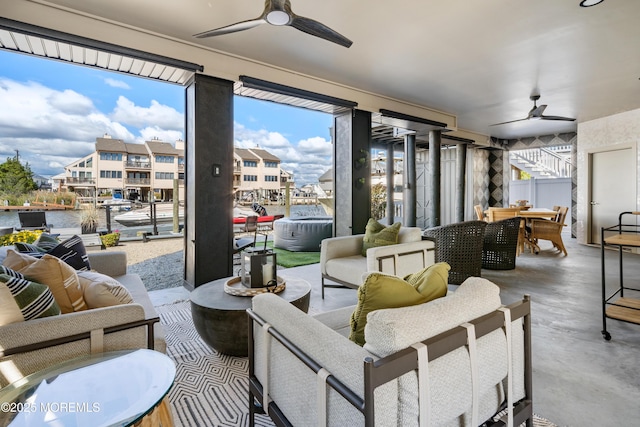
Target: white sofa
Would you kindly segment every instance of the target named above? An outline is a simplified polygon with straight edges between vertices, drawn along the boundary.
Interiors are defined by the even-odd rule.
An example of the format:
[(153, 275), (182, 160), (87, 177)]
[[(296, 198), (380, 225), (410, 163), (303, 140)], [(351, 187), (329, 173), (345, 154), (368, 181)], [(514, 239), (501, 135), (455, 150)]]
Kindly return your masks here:
[[(272, 293), (254, 297), (249, 315), (254, 324), (249, 338), (250, 346), (249, 399), (259, 404), (250, 408), (251, 420), (261, 405), (276, 423), (285, 421), (297, 426), (432, 426), (478, 426), (511, 403), (513, 426), (532, 419), (530, 331), (530, 303), (528, 297), (509, 306), (510, 323), (502, 308), (498, 286), (484, 279), (472, 277), (447, 296), (420, 305), (370, 312), (365, 330), (366, 344), (362, 348), (344, 336), (353, 306), (313, 316), (307, 315)], [(505, 325), (509, 325), (509, 334), (505, 333)], [(511, 382), (507, 377), (511, 368)]]
[[(377, 271), (402, 276), (413, 273), (433, 264), (435, 260), (435, 245), (433, 241), (422, 240), (422, 230), (417, 227), (401, 227), (398, 236), (398, 244), (369, 248), (366, 257), (362, 256), (363, 234), (322, 239), (320, 250), (320, 261), (322, 293), (324, 299), (324, 287), (344, 287), (357, 288), (362, 282), (363, 273)], [(327, 284), (324, 280), (329, 280), (338, 284)]]
[(89, 259), (92, 269), (112, 277), (124, 285), (132, 296), (134, 303), (93, 309), (4, 325), (0, 327), (0, 388), (21, 377), (72, 358), (97, 352), (144, 348), (165, 352), (166, 344), (158, 316), (139, 275), (127, 273), (127, 260), (125, 252), (115, 251), (88, 252)]

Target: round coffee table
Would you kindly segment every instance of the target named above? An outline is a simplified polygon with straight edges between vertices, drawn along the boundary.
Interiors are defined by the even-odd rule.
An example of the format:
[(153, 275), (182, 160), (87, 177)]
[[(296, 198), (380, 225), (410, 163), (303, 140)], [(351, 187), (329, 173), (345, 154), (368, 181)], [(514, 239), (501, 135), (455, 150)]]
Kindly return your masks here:
[[(224, 290), (224, 283), (231, 278), (223, 278), (198, 286), (190, 295), (192, 317), (196, 329), (202, 339), (210, 346), (220, 353), (235, 356), (247, 357), (248, 353), (248, 316), (245, 309), (251, 308), (252, 297), (228, 295)], [(286, 282), (285, 290), (276, 294), (306, 313), (309, 307), (311, 287), (305, 280), (297, 278), (280, 275)]]
[(165, 425), (173, 425), (167, 394), (174, 382), (176, 370), (175, 364), (166, 354), (146, 349), (132, 350), (100, 353), (77, 358), (47, 367), (7, 386), (0, 390), (0, 401), (2, 405), (0, 412), (0, 425), (29, 426), (49, 426), (56, 425), (72, 427), (117, 425), (122, 426), (139, 425), (158, 425), (158, 419)]

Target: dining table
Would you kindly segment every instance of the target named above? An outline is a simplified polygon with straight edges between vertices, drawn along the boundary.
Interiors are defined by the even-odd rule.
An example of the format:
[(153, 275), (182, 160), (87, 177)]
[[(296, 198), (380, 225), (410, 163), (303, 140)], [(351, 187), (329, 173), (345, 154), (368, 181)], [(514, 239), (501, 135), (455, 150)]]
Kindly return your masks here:
[(519, 210), (519, 216), (525, 218), (536, 218), (551, 219), (556, 217), (559, 211), (555, 210), (546, 208), (530, 208), (526, 210)]

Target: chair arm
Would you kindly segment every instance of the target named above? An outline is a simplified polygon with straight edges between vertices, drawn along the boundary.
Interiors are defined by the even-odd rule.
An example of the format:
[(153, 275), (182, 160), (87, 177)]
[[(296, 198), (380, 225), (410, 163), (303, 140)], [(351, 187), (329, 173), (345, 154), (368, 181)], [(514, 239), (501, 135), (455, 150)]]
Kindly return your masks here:
[(422, 240), (412, 242), (369, 248), (367, 251), (367, 271), (378, 271), (403, 277), (411, 273), (418, 271), (435, 263), (435, 245), (433, 241), (429, 240)]
[[(326, 370), (336, 379), (344, 384), (352, 392), (363, 398), (364, 382), (363, 361), (368, 357), (374, 360), (379, 359), (361, 347), (274, 294), (264, 293), (253, 298), (251, 315), (255, 314), (294, 346), (309, 359)], [(253, 351), (249, 355), (256, 379), (264, 386), (267, 374), (270, 378), (269, 395), (278, 406), (286, 415), (291, 425), (313, 425), (317, 423), (317, 375), (309, 368), (298, 360), (291, 348), (285, 348), (276, 338), (272, 339), (268, 348), (264, 336), (264, 329), (260, 327), (258, 322), (253, 322)], [(335, 392), (327, 392), (329, 402), (327, 406), (329, 425), (363, 425), (362, 415)], [(391, 425), (388, 419), (397, 420), (397, 383), (392, 381), (376, 389), (376, 420), (382, 425)], [(250, 371), (250, 381), (254, 380)], [(264, 368), (268, 364), (268, 373)]]
[[(0, 362), (10, 362), (12, 369), (0, 370), (0, 387), (46, 367), (77, 357), (90, 354), (95, 351), (111, 351), (131, 349), (147, 348), (147, 327), (143, 307), (136, 303), (94, 309), (4, 325), (0, 327)], [(122, 331), (120, 326), (133, 326)], [(114, 332), (101, 334), (111, 328)], [(86, 336), (93, 333), (93, 337)]]
[(362, 248), (362, 243), (364, 235), (358, 235), (344, 236), (324, 239), (321, 241), (320, 252), (320, 263), (321, 273), (325, 274), (325, 264), (328, 260), (336, 258), (341, 258), (361, 254)]
[(99, 252), (90, 252), (87, 254), (91, 268), (103, 274), (113, 277), (121, 276), (127, 274), (127, 259), (126, 252), (122, 251), (101, 251)]
[(531, 221), (531, 227), (533, 232), (537, 231), (550, 232), (561, 232), (563, 228), (563, 224), (554, 221), (543, 219), (535, 219)]

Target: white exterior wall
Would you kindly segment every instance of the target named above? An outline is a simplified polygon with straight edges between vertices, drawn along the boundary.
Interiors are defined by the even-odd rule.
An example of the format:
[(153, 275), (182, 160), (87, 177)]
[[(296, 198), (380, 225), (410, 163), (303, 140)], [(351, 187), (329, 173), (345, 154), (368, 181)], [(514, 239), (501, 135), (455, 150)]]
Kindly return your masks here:
[(173, 189), (173, 179), (156, 179), (156, 172), (173, 173), (174, 180), (178, 178), (178, 173), (177, 156), (173, 156), (175, 161), (172, 163), (164, 163), (156, 161), (156, 157), (154, 154), (151, 161), (152, 166), (151, 183), (152, 183), (151, 187), (154, 189)]
[[(124, 189), (124, 179), (126, 176), (124, 169), (124, 162), (126, 157), (126, 153), (122, 153), (123, 159), (122, 161), (110, 160), (101, 160), (99, 155), (96, 152), (96, 158), (94, 161), (97, 165), (96, 181), (98, 189)], [(122, 174), (122, 178), (100, 178), (100, 171), (120, 171)]]
[[(622, 146), (634, 147), (637, 154), (637, 147), (640, 140), (640, 108), (622, 113), (578, 124), (577, 151), (577, 168), (578, 172), (577, 187), (577, 225), (576, 230), (578, 242), (586, 244), (589, 236), (589, 200), (590, 182), (589, 155), (594, 152), (601, 151), (607, 147)], [(636, 155), (635, 187), (637, 192), (635, 211), (640, 205), (640, 175), (638, 171), (640, 167), (640, 155)]]

